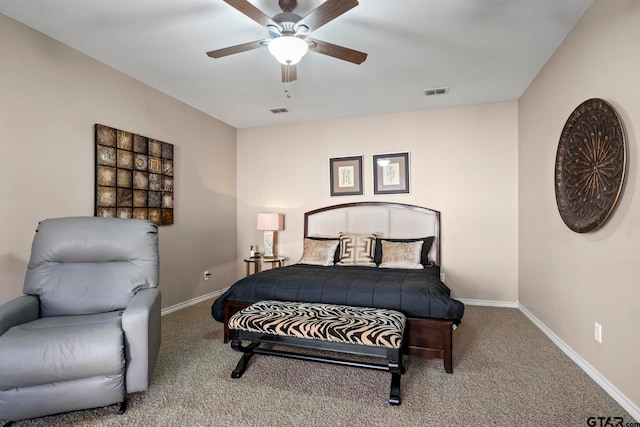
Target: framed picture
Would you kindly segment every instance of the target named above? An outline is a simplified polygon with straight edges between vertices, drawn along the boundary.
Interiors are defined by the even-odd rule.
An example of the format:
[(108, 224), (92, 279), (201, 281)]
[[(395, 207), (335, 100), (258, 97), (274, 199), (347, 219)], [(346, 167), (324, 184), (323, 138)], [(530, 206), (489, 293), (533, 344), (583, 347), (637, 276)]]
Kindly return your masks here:
[(374, 183), (374, 194), (386, 194), (409, 193), (409, 153), (395, 153), (395, 154), (373, 155)]
[(352, 157), (330, 158), (330, 192), (331, 196), (355, 195), (363, 195), (362, 172), (362, 156), (352, 156)]

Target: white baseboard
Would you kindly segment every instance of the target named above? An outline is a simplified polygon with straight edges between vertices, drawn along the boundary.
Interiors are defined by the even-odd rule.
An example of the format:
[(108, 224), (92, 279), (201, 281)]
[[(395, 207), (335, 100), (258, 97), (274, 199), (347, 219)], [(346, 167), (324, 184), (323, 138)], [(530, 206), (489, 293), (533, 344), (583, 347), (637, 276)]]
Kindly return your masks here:
[(489, 306), (494, 307), (515, 308), (519, 308), (519, 304), (518, 301), (513, 302), (507, 301), (499, 301), (483, 300), (467, 299), (463, 299), (455, 298), (466, 305), (477, 306)]
[[(632, 402), (593, 367), (581, 357), (548, 328), (523, 306), (519, 305), (520, 311), (528, 318), (571, 359), (584, 371), (606, 392), (628, 412), (634, 417), (636, 421), (640, 421), (640, 407)], [(601, 414), (604, 415), (615, 415), (613, 414)]]
[(161, 310), (161, 315), (163, 316), (170, 313), (187, 307), (201, 302), (206, 300), (216, 298), (223, 294), (228, 288), (220, 290), (207, 294), (201, 296), (178, 304), (165, 308)]

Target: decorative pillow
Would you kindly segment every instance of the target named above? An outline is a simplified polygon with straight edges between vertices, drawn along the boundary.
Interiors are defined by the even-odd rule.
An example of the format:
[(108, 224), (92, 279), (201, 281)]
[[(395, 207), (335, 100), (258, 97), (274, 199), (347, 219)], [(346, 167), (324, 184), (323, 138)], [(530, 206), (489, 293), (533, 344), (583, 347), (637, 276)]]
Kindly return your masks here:
[(374, 256), (376, 235), (374, 234), (361, 235), (355, 234), (345, 234), (341, 233), (340, 238), (340, 259), (337, 265), (346, 266), (363, 266), (376, 267), (374, 260)]
[(333, 265), (336, 251), (340, 240), (335, 239), (325, 240), (321, 240), (306, 238), (304, 240), (304, 247), (302, 256), (298, 263), (305, 264), (327, 266)]
[(334, 241), (339, 243), (336, 247), (333, 263), (338, 263), (340, 260), (340, 254), (339, 237), (326, 236), (316, 235), (313, 235), (305, 237), (312, 240), (329, 241)]
[(428, 236), (430, 237), (416, 238), (377, 238), (376, 240), (375, 257), (374, 262), (379, 265), (382, 261), (383, 253), (382, 245), (382, 241), (395, 242), (413, 242), (422, 241), (423, 243), (421, 252), (421, 256), (420, 263), (426, 266), (431, 266), (432, 264), (428, 257), (431, 248), (434, 240), (434, 236)]
[(425, 267), (420, 263), (423, 241), (407, 242), (393, 242), (384, 240), (381, 242), (382, 250), (382, 260), (378, 268), (422, 269)]

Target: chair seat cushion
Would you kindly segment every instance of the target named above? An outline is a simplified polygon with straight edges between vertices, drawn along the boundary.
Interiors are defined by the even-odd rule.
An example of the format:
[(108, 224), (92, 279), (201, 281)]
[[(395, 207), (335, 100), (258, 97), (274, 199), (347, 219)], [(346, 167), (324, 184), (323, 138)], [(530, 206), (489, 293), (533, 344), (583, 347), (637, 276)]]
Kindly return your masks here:
[(10, 328), (0, 338), (0, 389), (22, 387), (108, 375), (118, 376), (124, 374), (125, 362), (120, 312), (111, 312), (93, 315), (67, 316), (42, 318)]

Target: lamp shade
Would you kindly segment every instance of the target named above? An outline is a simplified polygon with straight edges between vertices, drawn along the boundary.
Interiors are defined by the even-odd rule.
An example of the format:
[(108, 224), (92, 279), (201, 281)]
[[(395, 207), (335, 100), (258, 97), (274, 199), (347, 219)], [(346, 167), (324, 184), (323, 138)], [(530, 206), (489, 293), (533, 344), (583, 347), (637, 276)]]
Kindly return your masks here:
[(259, 213), (257, 216), (257, 230), (284, 230), (284, 215), (277, 213)]
[(303, 39), (293, 36), (281, 36), (269, 41), (268, 48), (270, 52), (281, 64), (288, 65), (292, 65), (297, 64), (300, 60), (308, 51), (308, 44)]

